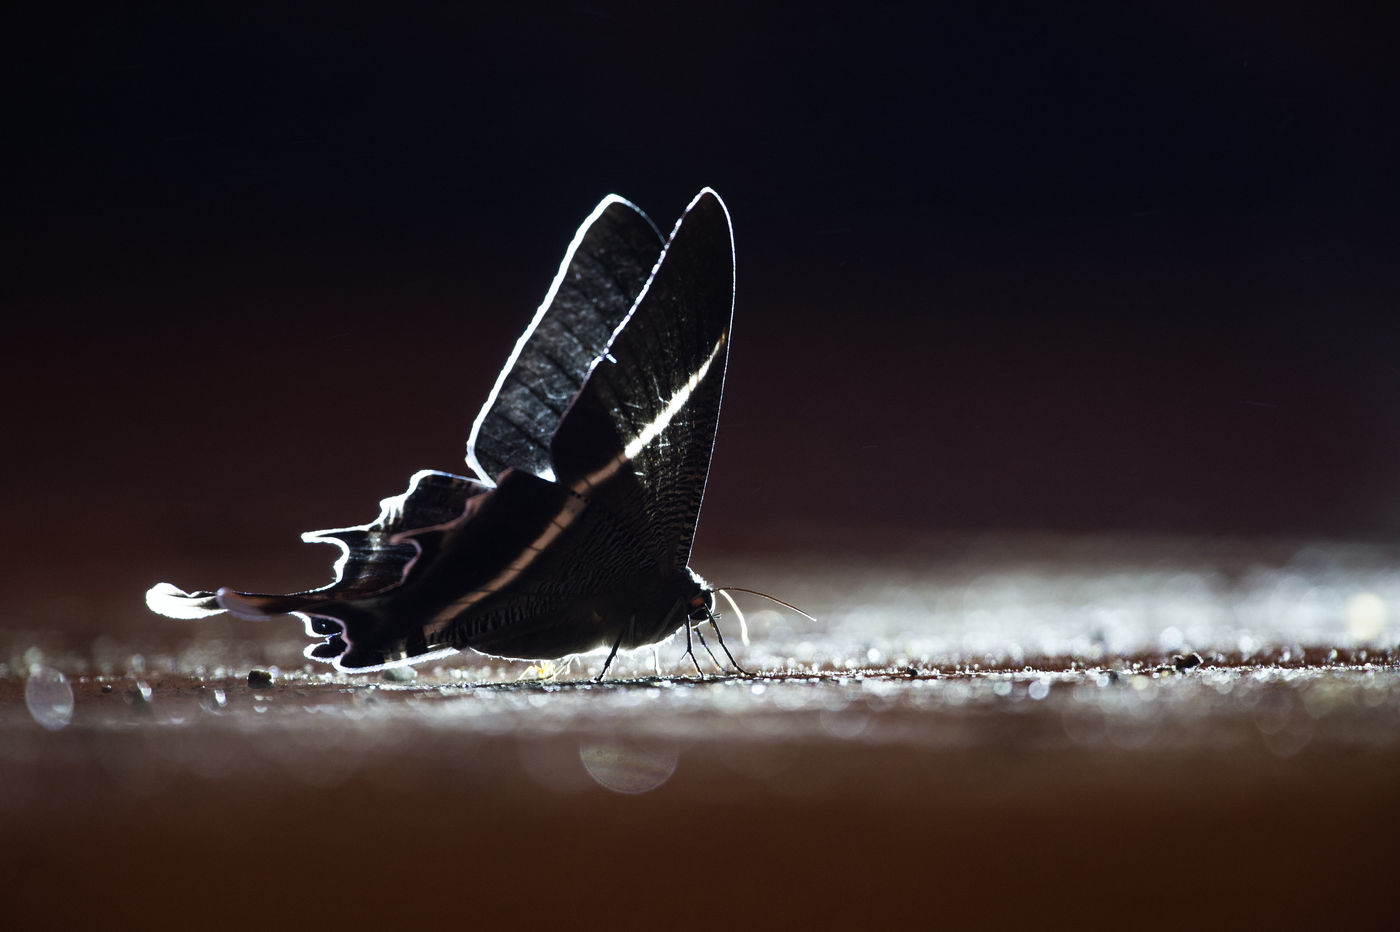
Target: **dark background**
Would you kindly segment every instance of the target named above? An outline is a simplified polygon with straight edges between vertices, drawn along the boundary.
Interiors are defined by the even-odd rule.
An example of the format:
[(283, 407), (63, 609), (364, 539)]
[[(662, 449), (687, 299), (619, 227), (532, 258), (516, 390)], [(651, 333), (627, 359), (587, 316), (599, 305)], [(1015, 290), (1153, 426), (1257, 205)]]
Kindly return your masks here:
[(458, 470), (471, 419), (550, 280), (577, 223), (609, 191), (634, 199), (665, 230), (702, 184), (718, 188), (734, 216), (739, 294), (726, 400), (699, 546), (801, 546), (816, 527), (858, 546), (931, 530), (1050, 530), (1384, 538), (1400, 533), (1400, 325), (1396, 322), (1397, 68), (1382, 5), (1143, 3), (1126, 10), (1065, 4), (904, 6), (873, 3), (752, 10), (709, 4), (593, 4), (485, 14), (471, 5), (418, 5), (378, 15), (245, 4), (64, 10), (7, 30), (4, 231), (7, 586), (105, 588), (133, 600), (154, 580), (260, 588), (323, 583), (326, 552), (297, 542), (300, 530), (364, 522), (422, 466)]

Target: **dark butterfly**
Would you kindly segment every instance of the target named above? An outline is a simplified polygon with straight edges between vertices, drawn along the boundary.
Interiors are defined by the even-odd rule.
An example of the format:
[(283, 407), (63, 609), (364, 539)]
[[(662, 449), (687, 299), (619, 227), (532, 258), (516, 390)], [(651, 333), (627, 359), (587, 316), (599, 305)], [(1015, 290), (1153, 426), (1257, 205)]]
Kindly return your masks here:
[(639, 208), (614, 195), (601, 202), (575, 235), (543, 304), (517, 343), (473, 427), (466, 457), (475, 479), (426, 469), (414, 475), (406, 493), (383, 500), (377, 520), (359, 527), (309, 532), (302, 539), (340, 546), (335, 582), (323, 588), (285, 595), (180, 590), (163, 582), (146, 593), (150, 609), (175, 618), (196, 618), (225, 611), (252, 620), (288, 612), (301, 616), (315, 643), (305, 653), (345, 671), (364, 671), (424, 661), (466, 648), (509, 659), (556, 659), (604, 647), (629, 649), (658, 642), (684, 626), (713, 618), (715, 590), (687, 566), (714, 443), (727, 358), (734, 297), (734, 249), (728, 212), (717, 194), (706, 188), (692, 201), (666, 241)]

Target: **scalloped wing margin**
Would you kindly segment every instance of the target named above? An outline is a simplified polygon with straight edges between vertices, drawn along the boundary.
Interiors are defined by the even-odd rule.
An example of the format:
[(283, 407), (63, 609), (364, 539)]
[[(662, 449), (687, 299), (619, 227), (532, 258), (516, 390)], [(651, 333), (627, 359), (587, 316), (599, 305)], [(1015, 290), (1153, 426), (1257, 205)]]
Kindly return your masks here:
[[(379, 517), (361, 526), (306, 532), (303, 541), (336, 545), (342, 551), (334, 566), (335, 579), (325, 587), (284, 595), (243, 592), (226, 588), (186, 592), (169, 583), (158, 583), (146, 593), (146, 602), (151, 611), (176, 619), (196, 619), (227, 611), (241, 618), (257, 620), (284, 613), (302, 613), (315, 606), (367, 597), (401, 585), (412, 571), (421, 549), (408, 535), (461, 519), (472, 499), (490, 489), (480, 482), (444, 472), (424, 469), (413, 476), (406, 492), (381, 500)], [(319, 637), (329, 633), (325, 622), (308, 622), (308, 633)]]

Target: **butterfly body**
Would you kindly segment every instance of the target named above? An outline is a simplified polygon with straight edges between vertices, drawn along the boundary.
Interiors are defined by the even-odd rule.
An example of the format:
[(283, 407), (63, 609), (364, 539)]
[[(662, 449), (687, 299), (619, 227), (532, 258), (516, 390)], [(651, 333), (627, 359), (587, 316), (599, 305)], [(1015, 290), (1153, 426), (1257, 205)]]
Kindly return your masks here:
[(336, 582), (320, 589), (280, 596), (222, 590), (187, 593), (162, 583), (147, 593), (151, 608), (181, 618), (226, 611), (251, 619), (289, 612), (303, 616), (308, 634), (320, 640), (306, 654), (346, 670), (380, 669), (465, 649), (513, 659), (556, 659), (600, 648), (635, 648), (660, 641), (688, 623), (711, 617), (711, 588), (687, 566), (718, 419), (733, 302), (733, 248), (727, 213), (717, 195), (706, 189), (693, 201), (663, 248), (651, 223), (625, 200), (607, 198), (581, 228), (542, 307), (518, 343), (474, 426), (467, 457), (476, 479), (432, 471), (416, 473), (406, 493), (382, 501), (380, 518), (364, 526), (309, 533), (304, 538), (341, 547)]

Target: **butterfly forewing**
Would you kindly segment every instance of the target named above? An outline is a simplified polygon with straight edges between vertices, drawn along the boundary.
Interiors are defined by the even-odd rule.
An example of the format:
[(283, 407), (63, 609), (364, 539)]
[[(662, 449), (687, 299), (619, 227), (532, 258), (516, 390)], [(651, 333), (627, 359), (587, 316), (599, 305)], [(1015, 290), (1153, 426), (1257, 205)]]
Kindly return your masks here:
[(479, 414), (468, 444), (468, 462), (483, 481), (492, 482), (504, 469), (512, 467), (549, 478), (548, 446), (559, 420), (587, 376), (590, 365), (601, 354), (620, 321), (625, 317), (654, 267), (663, 241), (649, 219), (637, 207), (616, 196), (604, 200), (580, 229), (543, 304), (499, 376), (494, 391)]
[[(451, 642), (501, 656), (546, 656), (611, 644), (619, 628), (593, 625), (594, 607), (632, 605), (627, 594), (653, 585), (662, 593), (689, 577), (685, 572), (715, 437), (733, 306), (733, 248), (728, 216), (717, 196), (705, 191), (683, 216), (633, 311), (619, 327), (558, 426), (550, 449), (558, 489), (577, 498), (519, 574), (477, 603), (475, 611), (452, 618)], [(635, 623), (654, 634), (637, 639), (645, 643), (681, 624), (684, 615), (670, 615), (671, 628), (662, 631), (673, 595), (664, 595), (656, 618), (638, 613)], [(517, 477), (502, 484), (501, 493), (535, 494)]]
[[(685, 567), (688, 561), (714, 443), (727, 358), (734, 297), (734, 249), (728, 214), (718, 196), (706, 189), (692, 203), (675, 228), (661, 260), (636, 305), (608, 345), (556, 431), (549, 451), (557, 480), (585, 496), (605, 495), (630, 512), (635, 530), (661, 565)], [(634, 481), (641, 488), (636, 492), (627, 489)]]

